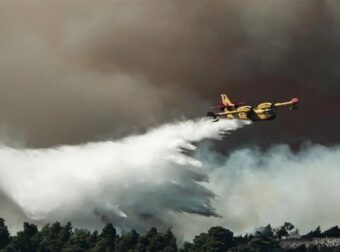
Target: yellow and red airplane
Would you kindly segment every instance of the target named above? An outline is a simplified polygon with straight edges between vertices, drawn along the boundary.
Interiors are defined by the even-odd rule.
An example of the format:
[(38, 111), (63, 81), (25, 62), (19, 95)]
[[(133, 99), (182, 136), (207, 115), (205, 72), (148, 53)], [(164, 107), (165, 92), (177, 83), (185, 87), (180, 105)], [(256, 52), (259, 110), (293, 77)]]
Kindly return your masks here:
[(219, 109), (223, 112), (208, 112), (206, 116), (212, 117), (214, 122), (218, 121), (220, 116), (229, 119), (235, 119), (255, 121), (271, 120), (276, 117), (275, 109), (279, 107), (285, 106), (289, 106), (289, 110), (297, 109), (297, 105), (299, 101), (297, 97), (293, 98), (289, 101), (285, 102), (279, 102), (275, 103), (269, 102), (265, 102), (261, 103), (254, 107), (254, 106), (247, 105), (244, 103), (231, 102), (231, 101), (226, 94), (221, 94), (221, 98), (222, 102), (220, 105), (212, 107), (214, 109)]

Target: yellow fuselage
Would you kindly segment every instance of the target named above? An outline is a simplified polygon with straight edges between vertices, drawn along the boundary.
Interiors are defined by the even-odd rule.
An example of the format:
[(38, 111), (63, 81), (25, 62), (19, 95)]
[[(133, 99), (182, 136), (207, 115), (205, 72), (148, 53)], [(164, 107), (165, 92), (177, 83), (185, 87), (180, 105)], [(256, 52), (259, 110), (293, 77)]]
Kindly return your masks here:
[(211, 108), (215, 109), (219, 109), (223, 112), (208, 112), (206, 116), (213, 117), (214, 121), (218, 121), (218, 117), (225, 117), (229, 119), (235, 119), (257, 121), (261, 121), (275, 119), (276, 115), (275, 111), (278, 107), (289, 106), (289, 110), (296, 109), (299, 99), (295, 97), (288, 101), (284, 102), (274, 102), (276, 103), (269, 102), (265, 102), (261, 103), (256, 106), (251, 106), (247, 105), (239, 106), (245, 103), (232, 103), (226, 94), (221, 94), (221, 98), (222, 104)]
[[(266, 103), (262, 103), (255, 107), (249, 106), (241, 106), (237, 108), (235, 108), (231, 111), (238, 111), (238, 113), (232, 114), (227, 114), (226, 117), (230, 119), (251, 120), (251, 121), (268, 120), (274, 119), (276, 115), (273, 109), (273, 103), (269, 102), (264, 102)], [(229, 111), (230, 113), (230, 107), (228, 110), (226, 107), (225, 112)]]

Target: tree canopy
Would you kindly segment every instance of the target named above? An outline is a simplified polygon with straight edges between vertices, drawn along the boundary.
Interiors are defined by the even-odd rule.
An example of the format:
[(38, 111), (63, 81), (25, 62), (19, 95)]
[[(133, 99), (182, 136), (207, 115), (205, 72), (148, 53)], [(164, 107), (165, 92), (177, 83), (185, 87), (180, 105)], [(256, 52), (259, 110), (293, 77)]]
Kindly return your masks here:
[[(92, 252), (199, 252), (263, 252), (298, 251), (312, 252), (310, 251), (324, 251), (315, 245), (307, 247), (303, 244), (293, 249), (286, 249), (280, 246), (280, 241), (298, 232), (291, 223), (285, 223), (279, 227), (273, 228), (269, 225), (259, 229), (254, 233), (237, 236), (230, 230), (220, 226), (211, 227), (208, 231), (195, 236), (192, 242), (185, 242), (178, 247), (176, 238), (171, 229), (160, 231), (154, 227), (142, 234), (133, 229), (123, 234), (118, 234), (113, 224), (109, 223), (104, 226), (101, 231), (90, 231), (86, 229), (80, 229), (74, 228), (70, 222), (63, 224), (59, 222), (45, 225), (40, 229), (34, 224), (26, 222), (23, 223), (23, 229), (16, 234), (11, 236), (5, 223), (5, 220), (0, 218), (0, 251), (15, 252), (83, 252), (87, 251)], [(320, 226), (303, 236), (302, 239), (309, 239), (327, 237), (340, 238), (340, 230), (338, 226), (335, 226), (321, 233)]]

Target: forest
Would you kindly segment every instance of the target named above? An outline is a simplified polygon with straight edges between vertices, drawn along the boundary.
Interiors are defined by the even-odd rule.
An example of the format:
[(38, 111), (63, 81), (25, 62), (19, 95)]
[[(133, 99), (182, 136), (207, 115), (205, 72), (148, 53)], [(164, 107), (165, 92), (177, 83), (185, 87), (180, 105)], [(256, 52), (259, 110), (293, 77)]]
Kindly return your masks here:
[(185, 242), (179, 245), (176, 238), (171, 229), (160, 232), (156, 228), (152, 228), (146, 232), (141, 234), (134, 230), (119, 235), (113, 224), (109, 223), (104, 226), (101, 231), (90, 231), (86, 229), (82, 229), (74, 228), (70, 222), (63, 225), (59, 222), (44, 225), (40, 230), (35, 224), (23, 222), (23, 229), (15, 235), (11, 235), (6, 224), (4, 219), (0, 218), (0, 251), (17, 252), (52, 252), (56, 251), (69, 252), (97, 251), (110, 252), (156, 252), (160, 251), (169, 252), (222, 252), (226, 251), (231, 252), (258, 252), (262, 251), (266, 252), (295, 251), (304, 251), (308, 252), (321, 251), (333, 251), (340, 252), (340, 230), (337, 225), (323, 232), (321, 231), (320, 227), (304, 235), (300, 235), (298, 230), (290, 223), (284, 223), (282, 226), (273, 228), (269, 225), (265, 226), (250, 234), (240, 235), (236, 235), (230, 230), (220, 226), (211, 227), (208, 231), (197, 235), (191, 242)]

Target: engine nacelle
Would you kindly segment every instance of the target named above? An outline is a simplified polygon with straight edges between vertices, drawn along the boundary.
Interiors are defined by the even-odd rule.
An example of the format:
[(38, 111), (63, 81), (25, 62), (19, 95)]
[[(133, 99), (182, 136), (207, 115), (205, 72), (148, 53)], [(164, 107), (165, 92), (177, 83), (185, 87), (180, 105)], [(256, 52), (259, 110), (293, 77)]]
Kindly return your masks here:
[(240, 106), (242, 107), (238, 107), (237, 110), (238, 111), (242, 112), (246, 112), (246, 113), (251, 111), (252, 109), (252, 107), (250, 106)]
[(266, 103), (262, 103), (257, 106), (257, 109), (263, 110), (272, 108), (273, 107), (273, 103), (269, 102), (264, 102)]

